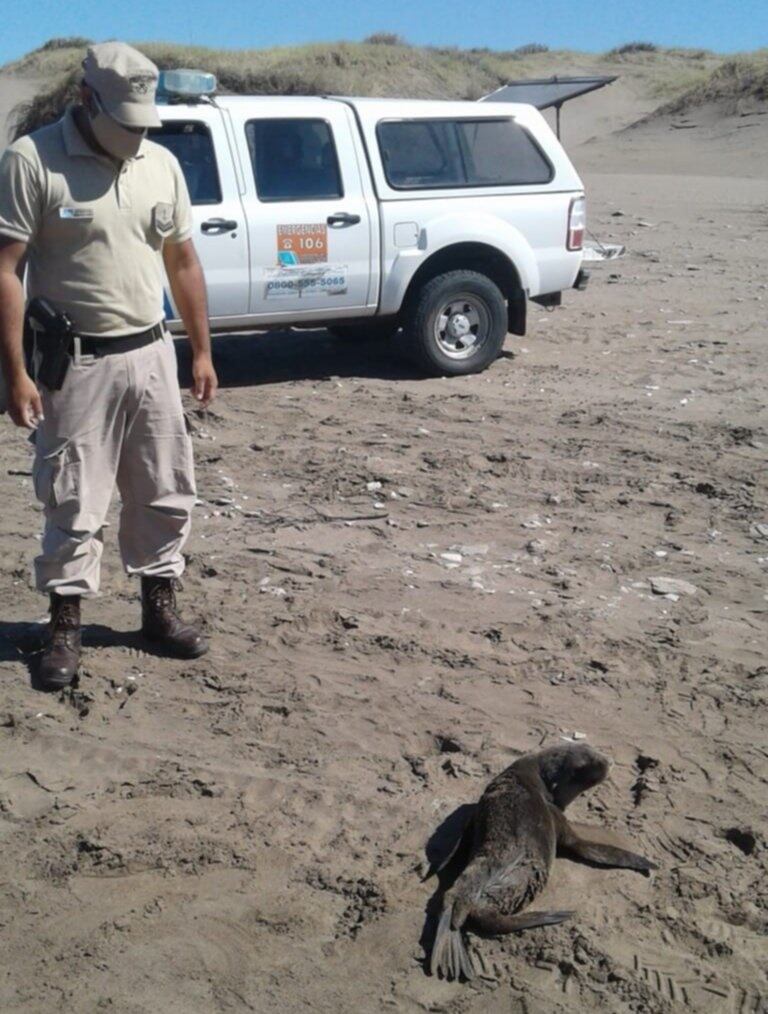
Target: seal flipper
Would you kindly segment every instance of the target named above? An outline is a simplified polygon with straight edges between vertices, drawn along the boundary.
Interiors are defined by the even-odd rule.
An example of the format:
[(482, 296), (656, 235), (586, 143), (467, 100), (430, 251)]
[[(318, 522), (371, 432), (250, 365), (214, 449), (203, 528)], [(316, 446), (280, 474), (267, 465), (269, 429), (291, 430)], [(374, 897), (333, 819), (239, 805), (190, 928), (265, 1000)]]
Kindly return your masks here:
[(446, 979), (458, 979), (462, 975), (468, 980), (474, 979), (475, 973), (475, 968), (471, 957), (465, 946), (461, 930), (452, 928), (453, 905), (449, 904), (443, 911), (441, 915), (430, 958), (430, 972), (433, 976), (439, 973)]
[(440, 873), (447, 868), (453, 859), (460, 854), (467, 852), (471, 843), (474, 832), (474, 816), (472, 813), (466, 821), (460, 834), (453, 845), (443, 858), (437, 863), (431, 863), (427, 873), (422, 877), (422, 882), (428, 880), (432, 875)]
[(630, 869), (639, 872), (647, 874), (654, 870), (658, 869), (658, 865), (644, 857), (618, 847), (600, 843), (594, 843), (580, 840), (576, 840), (563, 846), (566, 851), (583, 859), (605, 866)]
[(590, 828), (583, 825), (571, 825), (562, 813), (558, 811), (557, 828), (557, 844), (558, 854), (566, 853), (603, 866), (629, 869), (646, 874), (658, 868), (657, 864), (640, 855), (616, 845), (589, 839)]
[(572, 917), (575, 913), (571, 911), (529, 911), (511, 915), (504, 915), (493, 909), (473, 909), (471, 913), (471, 924), (473, 929), (477, 928), (482, 933), (489, 935), (500, 935), (541, 926), (556, 925)]

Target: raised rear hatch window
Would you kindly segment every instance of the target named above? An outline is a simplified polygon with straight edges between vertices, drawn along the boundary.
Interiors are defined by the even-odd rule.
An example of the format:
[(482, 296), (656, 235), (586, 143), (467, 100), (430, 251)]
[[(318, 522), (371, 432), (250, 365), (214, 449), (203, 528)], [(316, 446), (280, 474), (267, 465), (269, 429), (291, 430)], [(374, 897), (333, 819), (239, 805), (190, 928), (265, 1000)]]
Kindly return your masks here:
[(510, 118), (496, 119), (418, 119), (381, 121), (377, 127), (378, 142), (388, 184), (396, 189), (427, 189), (546, 184), (554, 177), (553, 167), (529, 132)]

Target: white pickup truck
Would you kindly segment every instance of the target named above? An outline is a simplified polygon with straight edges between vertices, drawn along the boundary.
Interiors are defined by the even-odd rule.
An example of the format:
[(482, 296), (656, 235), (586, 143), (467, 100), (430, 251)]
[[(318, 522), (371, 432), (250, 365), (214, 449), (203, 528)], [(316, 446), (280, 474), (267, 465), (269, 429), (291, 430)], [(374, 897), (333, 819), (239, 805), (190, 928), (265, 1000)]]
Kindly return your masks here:
[[(325, 326), (338, 337), (390, 336), (403, 327), (410, 347), (428, 372), (452, 376), (483, 370), (499, 355), (506, 333), (525, 334), (527, 298), (557, 306), (563, 290), (587, 284), (581, 265), (585, 214), (584, 184), (538, 110), (519, 104), (326, 97), (256, 97), (191, 94), (180, 71), (178, 92), (161, 98), (162, 127), (151, 132), (152, 139), (170, 148), (180, 161), (192, 197), (196, 245), (206, 277), (213, 332)], [(165, 310), (172, 330), (182, 328), (169, 297)]]

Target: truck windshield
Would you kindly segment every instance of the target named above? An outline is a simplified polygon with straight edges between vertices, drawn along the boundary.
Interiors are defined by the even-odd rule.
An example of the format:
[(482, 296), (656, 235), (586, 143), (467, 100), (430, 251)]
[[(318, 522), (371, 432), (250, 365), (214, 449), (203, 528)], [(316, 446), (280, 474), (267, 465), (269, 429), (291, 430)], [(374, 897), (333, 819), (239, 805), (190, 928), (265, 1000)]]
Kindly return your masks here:
[(424, 119), (379, 122), (377, 129), (378, 141), (387, 181), (394, 189), (424, 189), (545, 184), (553, 178), (553, 167), (529, 133), (512, 119), (484, 119)]

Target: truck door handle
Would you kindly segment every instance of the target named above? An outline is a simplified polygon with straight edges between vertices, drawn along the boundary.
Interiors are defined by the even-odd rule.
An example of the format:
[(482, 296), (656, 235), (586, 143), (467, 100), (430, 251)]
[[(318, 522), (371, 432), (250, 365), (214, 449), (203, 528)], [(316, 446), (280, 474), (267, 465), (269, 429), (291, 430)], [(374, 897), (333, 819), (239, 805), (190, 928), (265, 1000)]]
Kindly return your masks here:
[(344, 226), (359, 224), (361, 220), (361, 216), (344, 212), (339, 212), (327, 217), (327, 224), (332, 227), (337, 226)]
[(212, 218), (202, 222), (201, 229), (204, 233), (219, 232), (227, 232), (235, 230), (238, 226), (237, 222), (233, 220), (221, 218)]

